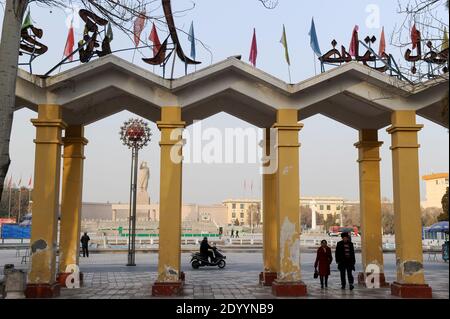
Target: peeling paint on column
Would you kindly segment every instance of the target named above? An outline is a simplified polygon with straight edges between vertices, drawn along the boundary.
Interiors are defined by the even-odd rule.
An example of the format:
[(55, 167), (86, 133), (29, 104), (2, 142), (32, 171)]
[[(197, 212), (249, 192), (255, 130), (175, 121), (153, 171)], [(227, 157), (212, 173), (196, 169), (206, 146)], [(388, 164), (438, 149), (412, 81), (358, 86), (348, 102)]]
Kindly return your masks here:
[(163, 276), (164, 278), (163, 282), (164, 281), (169, 282), (174, 282), (179, 281), (179, 274), (177, 270), (171, 266), (164, 265), (164, 270), (165, 268)]
[(288, 175), (290, 170), (294, 167), (291, 166), (287, 166), (283, 168), (282, 173), (284, 175)]
[(403, 271), (405, 275), (413, 275), (420, 272), (423, 272), (423, 265), (421, 262), (417, 261), (406, 261), (402, 263), (402, 271)]
[(31, 248), (32, 254), (37, 253), (48, 248), (46, 240), (40, 239), (36, 241), (31, 245)]
[(301, 279), (300, 268), (300, 234), (296, 230), (296, 225), (289, 221), (288, 217), (285, 217), (280, 233), (280, 257), (281, 259), (280, 264), (279, 280), (289, 282), (299, 281)]

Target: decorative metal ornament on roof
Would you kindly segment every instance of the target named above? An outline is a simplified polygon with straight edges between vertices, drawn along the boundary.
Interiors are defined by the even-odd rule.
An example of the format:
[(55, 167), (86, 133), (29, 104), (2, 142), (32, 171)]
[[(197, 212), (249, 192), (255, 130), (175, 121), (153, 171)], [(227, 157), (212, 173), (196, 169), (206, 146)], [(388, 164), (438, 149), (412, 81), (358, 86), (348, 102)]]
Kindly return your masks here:
[(24, 63), (19, 63), (19, 65), (28, 65), (31, 73), (32, 73), (32, 64), (33, 60), (40, 56), (44, 54), (48, 51), (48, 47), (37, 40), (42, 38), (43, 34), (43, 30), (35, 27), (33, 24), (31, 17), (30, 12), (28, 12), (27, 16), (22, 26), (21, 31), (21, 36), (19, 56), (28, 55), (29, 57), (29, 61)]
[(102, 26), (106, 26), (108, 23), (108, 21), (85, 9), (81, 9), (78, 14), (85, 23), (83, 39), (79, 41), (78, 45), (79, 49), (80, 62), (85, 63), (89, 62), (96, 53), (100, 57), (105, 56), (111, 53), (111, 49), (110, 44), (111, 40), (107, 35), (102, 42), (102, 51), (94, 49), (100, 46), (97, 40), (99, 34), (98, 25)]
[(145, 146), (147, 146), (151, 139), (152, 134), (150, 129), (147, 123), (140, 119), (130, 119), (124, 123), (120, 130), (121, 139), (124, 145), (130, 148), (141, 149)]
[[(165, 77), (165, 67), (173, 53), (175, 52), (179, 59), (184, 63), (185, 67), (185, 72), (187, 75), (187, 69), (188, 65), (197, 65), (202, 63), (192, 59), (185, 55), (181, 43), (180, 43), (173, 15), (171, 4), (171, 0), (162, 0), (162, 6), (164, 11), (165, 17), (169, 31), (169, 36), (165, 40), (161, 46), (157, 54), (152, 58), (143, 58), (142, 60), (146, 63), (153, 65), (160, 65), (163, 69), (163, 77)], [(168, 48), (169, 44), (169, 38), (171, 38), (173, 43), (173, 47)], [(173, 72), (174, 66), (172, 66), (172, 73), (171, 80), (173, 77)], [(175, 56), (173, 63), (175, 63)]]

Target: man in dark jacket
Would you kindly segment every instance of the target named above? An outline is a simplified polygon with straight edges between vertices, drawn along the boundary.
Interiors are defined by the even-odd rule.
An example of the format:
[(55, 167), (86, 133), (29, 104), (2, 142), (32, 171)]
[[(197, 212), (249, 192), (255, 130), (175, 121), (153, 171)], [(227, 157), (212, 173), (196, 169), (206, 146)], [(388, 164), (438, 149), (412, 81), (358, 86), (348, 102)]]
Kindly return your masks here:
[(87, 234), (86, 231), (83, 236), (82, 236), (80, 241), (82, 245), (83, 258), (84, 257), (89, 257), (88, 244), (90, 240), (90, 238)]
[(215, 258), (213, 251), (213, 247), (212, 247), (209, 245), (207, 237), (204, 237), (203, 241), (201, 242), (200, 251), (201, 255), (207, 258), (207, 260), (210, 256), (212, 263)]
[(354, 278), (352, 273), (355, 269), (355, 263), (356, 263), (354, 250), (354, 246), (350, 239), (349, 233), (341, 233), (342, 241), (338, 242), (336, 248), (335, 259), (339, 269), (341, 277), (341, 281), (342, 289), (346, 289), (346, 273), (347, 273), (349, 284), (350, 290), (353, 290), (354, 286)]

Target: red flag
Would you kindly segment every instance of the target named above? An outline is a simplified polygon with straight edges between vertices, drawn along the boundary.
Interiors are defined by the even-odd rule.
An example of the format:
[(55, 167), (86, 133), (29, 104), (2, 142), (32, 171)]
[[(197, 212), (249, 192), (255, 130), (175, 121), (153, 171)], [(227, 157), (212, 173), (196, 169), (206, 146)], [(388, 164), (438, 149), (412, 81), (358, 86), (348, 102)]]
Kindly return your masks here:
[(357, 55), (359, 43), (358, 40), (358, 35), (359, 27), (357, 24), (354, 28), (350, 45), (349, 49), (349, 53), (350, 55), (355, 57)]
[(153, 25), (149, 39), (153, 44), (153, 53), (155, 57), (159, 51), (161, 47), (161, 44), (158, 35), (157, 30), (154, 23), (153, 24)]
[(417, 48), (419, 43), (421, 39), (421, 34), (416, 28), (415, 24), (414, 24), (411, 31), (411, 36), (412, 46), (413, 50)]
[(381, 56), (385, 53), (386, 47), (386, 42), (384, 28), (383, 26), (381, 35), (380, 40), (379, 55)]
[(72, 22), (70, 27), (64, 51), (64, 56), (69, 58), (70, 61), (73, 61), (73, 57), (72, 52), (73, 54), (74, 40), (74, 32)]
[(9, 180), (8, 187), (9, 188), (11, 189), (12, 185), (12, 175)]
[(32, 178), (31, 175), (28, 183), (28, 187), (31, 187), (32, 183)]
[(257, 55), (257, 45), (256, 34), (256, 30), (254, 29), (253, 39), (252, 42), (250, 54), (249, 60), (252, 64), (255, 68), (256, 67)]
[(139, 45), (140, 39), (141, 34), (144, 28), (145, 24), (146, 16), (145, 18), (146, 12), (144, 11), (142, 11), (139, 15), (134, 22), (134, 40), (136, 48)]

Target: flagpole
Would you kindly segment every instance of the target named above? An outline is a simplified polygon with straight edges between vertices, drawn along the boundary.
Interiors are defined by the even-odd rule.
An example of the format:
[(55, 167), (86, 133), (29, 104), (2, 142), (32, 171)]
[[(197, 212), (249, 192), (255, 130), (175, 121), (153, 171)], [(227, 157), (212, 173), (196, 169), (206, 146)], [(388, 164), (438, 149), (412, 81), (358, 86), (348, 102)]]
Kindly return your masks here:
[(9, 191), (9, 203), (8, 208), (9, 206), (8, 213), (8, 218), (11, 218), (11, 190), (12, 188), (10, 184)]
[(291, 73), (290, 66), (288, 63), (288, 67), (289, 79), (289, 84), (292, 84)]
[(136, 47), (133, 53), (132, 62), (134, 65), (134, 61), (137, 48)]
[(20, 218), (21, 210), (20, 212), (21, 206), (21, 189), (19, 185), (19, 201), (18, 210), (18, 214), (17, 223), (20, 223)]
[(316, 61), (315, 57), (315, 53), (313, 51), (313, 59), (314, 67), (315, 75), (317, 75)]

